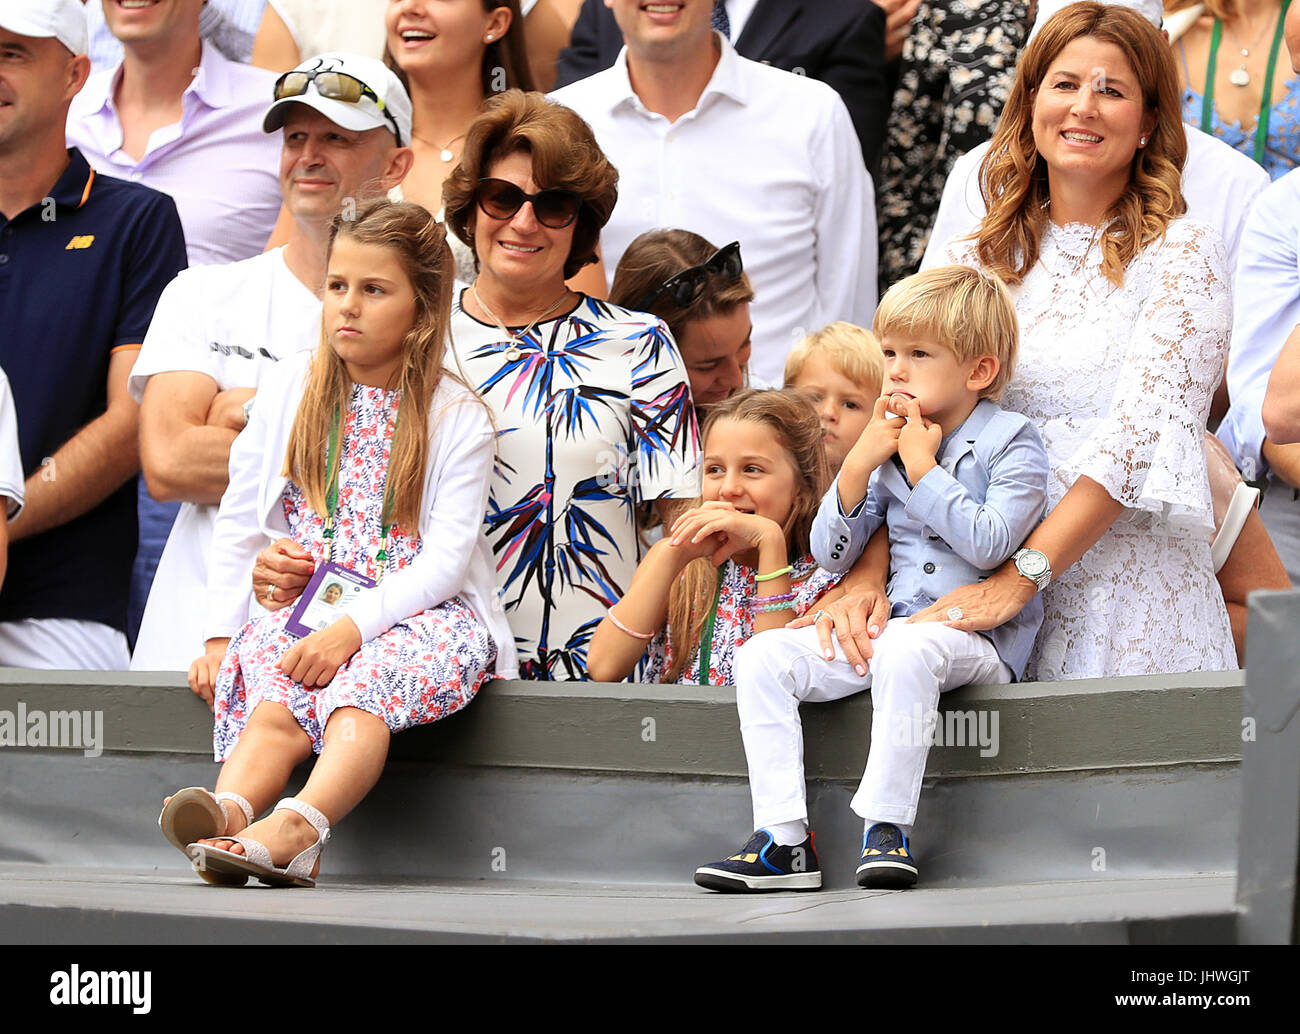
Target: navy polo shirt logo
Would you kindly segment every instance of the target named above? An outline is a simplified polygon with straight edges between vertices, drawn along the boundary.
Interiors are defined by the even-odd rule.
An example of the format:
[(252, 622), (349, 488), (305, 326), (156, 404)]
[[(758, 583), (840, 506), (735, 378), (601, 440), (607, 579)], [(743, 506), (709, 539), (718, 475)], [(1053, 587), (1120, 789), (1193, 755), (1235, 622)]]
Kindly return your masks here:
[(87, 249), (94, 243), (95, 237), (92, 233), (91, 235), (78, 235), (73, 237), (66, 246), (65, 250), (82, 250)]

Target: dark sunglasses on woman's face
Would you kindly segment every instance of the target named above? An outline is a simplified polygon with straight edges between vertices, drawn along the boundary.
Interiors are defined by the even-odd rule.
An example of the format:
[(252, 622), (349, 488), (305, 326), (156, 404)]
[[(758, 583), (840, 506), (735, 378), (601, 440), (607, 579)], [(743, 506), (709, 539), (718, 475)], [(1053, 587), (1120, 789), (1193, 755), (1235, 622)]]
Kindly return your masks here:
[(541, 225), (553, 229), (562, 229), (573, 223), (578, 214), (582, 201), (579, 195), (571, 191), (559, 189), (546, 189), (533, 194), (526, 193), (515, 184), (505, 180), (493, 178), (484, 178), (479, 180), (475, 195), (476, 204), (484, 214), (494, 219), (505, 220), (512, 218), (526, 201), (531, 203), (535, 217)]
[(717, 251), (702, 264), (684, 270), (667, 279), (657, 288), (634, 305), (633, 309), (644, 310), (661, 294), (667, 293), (679, 308), (686, 308), (698, 298), (708, 277), (715, 275), (728, 280), (738, 280), (744, 271), (738, 242), (732, 242)]

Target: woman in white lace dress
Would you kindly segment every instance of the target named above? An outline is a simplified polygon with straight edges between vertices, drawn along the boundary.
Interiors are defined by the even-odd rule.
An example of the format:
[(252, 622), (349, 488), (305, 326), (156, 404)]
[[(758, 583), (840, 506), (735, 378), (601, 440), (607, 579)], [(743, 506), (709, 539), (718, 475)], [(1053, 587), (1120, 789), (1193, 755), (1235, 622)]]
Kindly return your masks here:
[(993, 628), (1021, 609), (1039, 588), (1034, 565), (1050, 567), (1050, 586), (1044, 589), (1046, 616), (1028, 677), (1054, 679), (1235, 668), (1236, 662), (1228, 618), (1211, 564), (1212, 507), (1202, 440), (1210, 399), (1226, 353), (1231, 313), (1230, 282), (1221, 241), (1213, 228), (1185, 217), (1179, 176), (1186, 153), (1173, 60), (1155, 28), (1128, 9), (1080, 2), (1053, 16), (1025, 52), (1011, 96), (980, 176), (990, 211), (975, 237), (949, 245), (949, 258), (999, 274), (1011, 287), (1022, 329), (1017, 368), (1001, 404), (1035, 419), (1052, 459), (1051, 512), (1025, 544), (1029, 550), (982, 582), (950, 593), (917, 618), (948, 621), (953, 607), (961, 611), (956, 628)]

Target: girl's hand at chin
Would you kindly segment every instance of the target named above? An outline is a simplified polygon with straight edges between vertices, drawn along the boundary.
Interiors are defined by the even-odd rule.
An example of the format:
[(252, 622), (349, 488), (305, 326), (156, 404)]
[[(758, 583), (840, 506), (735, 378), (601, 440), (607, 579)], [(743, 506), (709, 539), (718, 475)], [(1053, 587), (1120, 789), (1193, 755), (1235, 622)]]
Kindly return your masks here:
[(293, 680), (308, 688), (318, 688), (329, 684), (339, 668), (357, 652), (362, 644), (361, 632), (351, 618), (345, 616), (322, 629), (303, 638), (285, 653), (279, 665), (280, 669)]
[(710, 555), (714, 566), (719, 566), (735, 554), (757, 548), (765, 541), (780, 541), (784, 547), (784, 533), (779, 525), (769, 518), (756, 514), (741, 512), (729, 503), (717, 502), (705, 504), (683, 515), (674, 524), (670, 533), (672, 545), (679, 548), (691, 549), (712, 539), (717, 543), (711, 552), (698, 555)]

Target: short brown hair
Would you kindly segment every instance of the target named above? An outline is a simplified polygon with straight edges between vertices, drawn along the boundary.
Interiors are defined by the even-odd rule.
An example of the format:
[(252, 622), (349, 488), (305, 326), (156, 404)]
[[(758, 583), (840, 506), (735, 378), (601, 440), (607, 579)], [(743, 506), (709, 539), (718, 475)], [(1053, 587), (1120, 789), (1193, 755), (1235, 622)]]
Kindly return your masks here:
[(584, 266), (596, 261), (596, 245), (617, 200), (618, 172), (601, 151), (588, 124), (575, 112), (538, 94), (512, 89), (490, 98), (468, 131), (461, 160), (443, 186), (445, 221), (450, 230), (469, 247), (474, 247), (468, 223), (478, 182), (492, 163), (519, 151), (532, 156), (533, 178), (541, 189), (572, 190), (582, 198), (569, 255), (564, 268), (564, 278), (571, 278)]
[[(643, 233), (632, 241), (621, 257), (615, 272), (609, 298), (613, 304), (636, 309), (642, 300), (660, 287), (666, 280), (683, 271), (702, 264), (719, 250), (715, 245), (696, 233), (681, 229), (655, 229)], [(646, 311), (664, 320), (674, 338), (680, 343), (682, 330), (689, 322), (729, 316), (739, 305), (753, 301), (754, 291), (744, 272), (736, 281), (715, 276), (707, 278), (698, 297), (685, 307), (678, 306), (667, 292), (661, 293), (644, 307)]]
[(981, 392), (981, 397), (997, 400), (1013, 374), (1019, 334), (1018, 322), (1013, 302), (1005, 285), (996, 277), (966, 266), (951, 265), (934, 268), (903, 279), (887, 292), (876, 311), (873, 327), (876, 336), (883, 342), (891, 335), (914, 336), (950, 348), (962, 362), (989, 354), (999, 359), (999, 369), (992, 383)]

